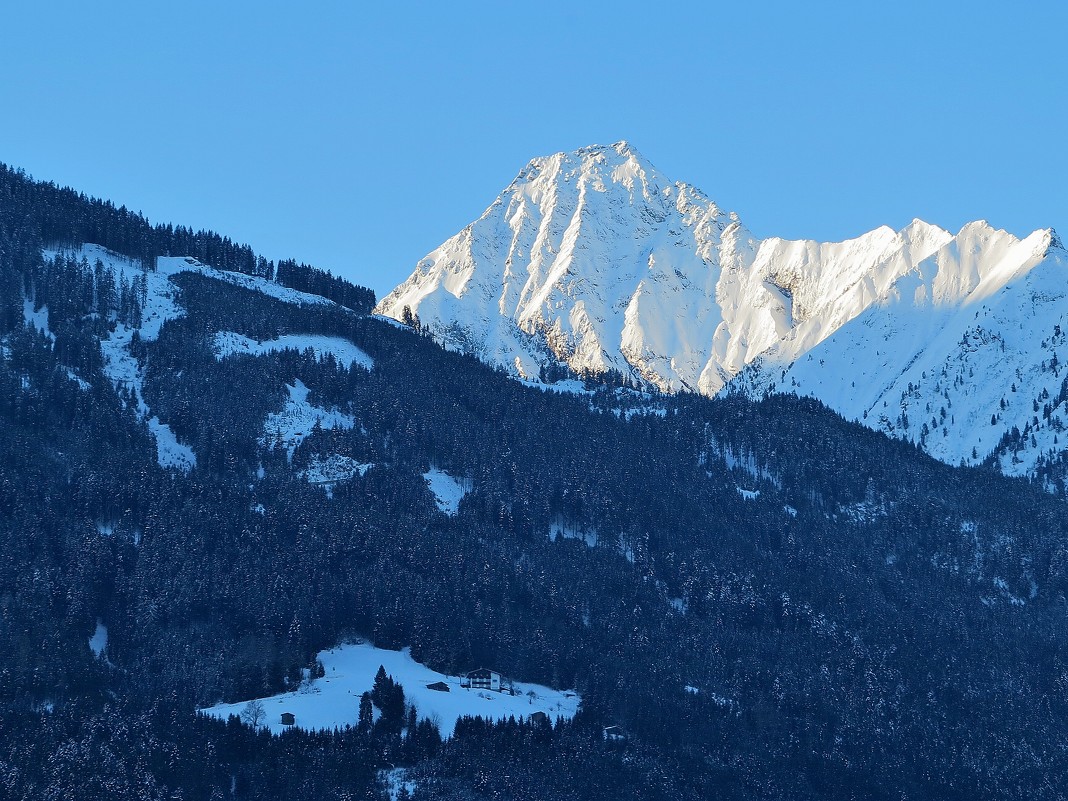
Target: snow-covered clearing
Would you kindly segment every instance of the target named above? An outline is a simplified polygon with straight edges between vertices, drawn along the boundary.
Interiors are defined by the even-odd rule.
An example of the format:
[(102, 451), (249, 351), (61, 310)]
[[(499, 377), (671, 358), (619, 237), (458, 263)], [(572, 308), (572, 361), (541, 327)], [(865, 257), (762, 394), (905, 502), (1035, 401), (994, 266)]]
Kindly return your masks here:
[(106, 627), (100, 619), (98, 619), (94, 633), (88, 640), (89, 647), (98, 659), (107, 647), (108, 639), (108, 632)]
[[(460, 688), (459, 677), (438, 673), (415, 661), (408, 650), (394, 651), (377, 648), (367, 643), (341, 645), (316, 655), (325, 668), (325, 676), (302, 685), (298, 690), (260, 699), (266, 711), (265, 726), (276, 735), (288, 728), (280, 723), (280, 715), (284, 712), (293, 713), (297, 727), (309, 730), (332, 729), (356, 724), (360, 697), (371, 690), (379, 665), (403, 686), (406, 700), (415, 706), (420, 717), (431, 719), (438, 725), (444, 737), (451, 737), (458, 718), (467, 715), (499, 720), (514, 717), (528, 717), (536, 712), (543, 712), (552, 719), (559, 717), (571, 719), (577, 712), (582, 699), (574, 692), (552, 690), (540, 685), (514, 682), (515, 693)], [(231, 715), (240, 715), (248, 701), (219, 705), (199, 710), (204, 714), (225, 720)], [(442, 682), (450, 688), (446, 691), (430, 690), (427, 685)]]
[(98, 260), (114, 274), (117, 283), (123, 279), (130, 284), (144, 274), (147, 284), (147, 295), (142, 311), (142, 324), (139, 330), (141, 338), (149, 342), (158, 338), (163, 323), (182, 314), (182, 309), (176, 304), (177, 288), (169, 280), (170, 273), (143, 270), (140, 261), (113, 252), (101, 246), (87, 243), (78, 248), (50, 249), (43, 250), (43, 256), (50, 259), (61, 253), (66, 259), (85, 260), (91, 267)]
[(214, 340), (214, 348), (217, 360), (236, 354), (245, 354), (257, 356), (284, 350), (294, 350), (301, 352), (312, 350), (318, 360), (322, 361), (328, 354), (332, 354), (338, 362), (349, 368), (357, 366), (370, 370), (374, 367), (372, 358), (351, 342), (343, 338), (308, 334), (294, 335), (284, 335), (272, 340), (258, 341), (233, 332), (223, 331), (216, 334)]
[(160, 466), (179, 469), (187, 472), (196, 465), (196, 456), (191, 447), (179, 442), (169, 425), (161, 422), (158, 417), (154, 416), (148, 420), (148, 426), (156, 441), (157, 449), (157, 460)]
[(167, 276), (183, 272), (195, 272), (211, 278), (252, 290), (284, 302), (298, 304), (333, 305), (333, 302), (320, 296), (295, 290), (264, 278), (216, 269), (201, 262), (192, 256), (162, 257), (156, 259), (157, 272)]
[(317, 422), (323, 429), (352, 429), (355, 425), (354, 418), (337, 410), (328, 410), (312, 405), (308, 400), (309, 389), (298, 378), (293, 384), (287, 386), (289, 397), (282, 411), (268, 415), (264, 428), (264, 435), (261, 442), (267, 445), (279, 441), (284, 444), (291, 458), (296, 449), (311, 432)]
[(355, 477), (364, 475), (368, 469), (375, 466), (371, 463), (361, 463), (350, 457), (339, 454), (332, 454), (326, 457), (316, 456), (311, 459), (308, 466), (300, 475), (310, 483), (322, 486), (328, 496), (332, 498), (332, 491), (335, 483)]
[(23, 315), (26, 323), (38, 330), (51, 340), (55, 342), (55, 337), (48, 327), (48, 307), (43, 307), (38, 310), (34, 311), (34, 303), (28, 298), (24, 296), (23, 303)]
[(568, 539), (576, 539), (584, 541), (588, 547), (595, 547), (598, 542), (598, 535), (596, 530), (584, 530), (574, 526), (569, 525), (560, 520), (556, 520), (550, 524), (549, 537), (550, 541), (555, 542), (559, 536)]
[(139, 417), (147, 420), (148, 427), (156, 442), (158, 464), (162, 467), (179, 469), (187, 471), (196, 465), (196, 456), (190, 447), (180, 442), (168, 425), (160, 421), (157, 416), (150, 416), (150, 411), (142, 396), (144, 379), (143, 370), (135, 357), (131, 354), (130, 344), (134, 329), (118, 323), (110, 337), (101, 341), (101, 349), (104, 360), (104, 372), (116, 387), (131, 390)]
[(417, 787), (416, 782), (412, 781), (407, 778), (409, 770), (403, 767), (379, 771), (378, 775), (384, 786), (388, 794), (391, 801), (398, 801), (402, 787), (409, 796), (414, 793)]
[(429, 472), (422, 474), (434, 496), (439, 509), (444, 513), (451, 516), (457, 515), (460, 501), (466, 495), (470, 488), (462, 481), (435, 467), (431, 467)]
[(66, 373), (67, 377), (73, 382), (77, 384), (81, 390), (86, 391), (91, 390), (91, 385), (79, 376), (71, 369), (67, 368)]

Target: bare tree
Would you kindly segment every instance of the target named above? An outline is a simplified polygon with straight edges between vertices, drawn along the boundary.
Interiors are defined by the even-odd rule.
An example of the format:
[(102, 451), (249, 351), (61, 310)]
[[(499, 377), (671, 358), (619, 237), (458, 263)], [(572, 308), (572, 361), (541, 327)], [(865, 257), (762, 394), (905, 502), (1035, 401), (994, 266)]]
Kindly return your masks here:
[(266, 712), (262, 702), (258, 700), (252, 700), (247, 703), (240, 714), (241, 721), (252, 728), (257, 729), (265, 722)]

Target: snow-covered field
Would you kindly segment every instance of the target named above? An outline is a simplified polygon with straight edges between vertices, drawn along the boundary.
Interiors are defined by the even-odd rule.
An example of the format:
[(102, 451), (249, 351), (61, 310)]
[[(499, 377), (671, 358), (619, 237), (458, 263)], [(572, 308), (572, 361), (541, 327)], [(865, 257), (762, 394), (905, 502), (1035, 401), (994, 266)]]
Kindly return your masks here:
[(303, 352), (310, 349), (315, 353), (317, 359), (322, 360), (328, 354), (332, 354), (338, 362), (347, 367), (358, 366), (370, 370), (374, 367), (372, 358), (351, 342), (343, 338), (309, 334), (293, 335), (284, 335), (272, 340), (258, 341), (233, 332), (224, 331), (216, 334), (214, 341), (214, 350), (218, 359), (237, 354), (260, 355), (289, 349)]
[[(277, 735), (287, 728), (279, 722), (282, 712), (293, 713), (296, 727), (312, 730), (340, 728), (357, 723), (360, 696), (372, 688), (375, 674), (380, 666), (403, 686), (406, 700), (415, 706), (420, 717), (429, 718), (438, 725), (444, 738), (451, 736), (460, 717), (466, 715), (498, 720), (510, 717), (526, 717), (541, 711), (554, 720), (558, 717), (571, 719), (577, 712), (582, 699), (574, 692), (552, 690), (541, 685), (514, 682), (515, 695), (505, 692), (460, 688), (459, 677), (438, 673), (415, 661), (408, 650), (394, 651), (377, 648), (367, 643), (341, 645), (317, 654), (325, 669), (325, 676), (302, 685), (298, 690), (260, 699), (266, 711), (265, 726)], [(230, 715), (240, 715), (248, 700), (230, 704), (219, 704), (199, 711), (225, 721)], [(428, 689), (427, 685), (442, 681), (450, 688), (447, 692)]]

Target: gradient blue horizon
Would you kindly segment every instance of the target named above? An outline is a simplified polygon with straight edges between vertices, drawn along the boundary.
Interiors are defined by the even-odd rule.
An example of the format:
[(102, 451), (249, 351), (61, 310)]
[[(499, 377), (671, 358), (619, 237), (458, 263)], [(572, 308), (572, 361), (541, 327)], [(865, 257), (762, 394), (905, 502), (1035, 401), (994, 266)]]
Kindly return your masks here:
[(699, 186), (723, 208), (736, 211), (755, 235), (841, 240), (882, 225), (901, 228), (916, 216), (954, 231), (979, 218), (1019, 235), (1044, 227), (1068, 227), (1064, 133), (1068, 122), (1064, 36), (1068, 6), (1040, 1), (1021, 11), (991, 3), (801, 4), (677, 4), (653, 11), (647, 3), (432, 4), (396, 3), (367, 8), (348, 3), (207, 3), (196, 1), (165, 7), (133, 2), (23, 4), (0, 14), (6, 34), (0, 63), (0, 160), (34, 175), (140, 210), (153, 220), (215, 229), (275, 259), (293, 256), (384, 292), (406, 278), (417, 260), (478, 216), (531, 157), (626, 139), (667, 176)]

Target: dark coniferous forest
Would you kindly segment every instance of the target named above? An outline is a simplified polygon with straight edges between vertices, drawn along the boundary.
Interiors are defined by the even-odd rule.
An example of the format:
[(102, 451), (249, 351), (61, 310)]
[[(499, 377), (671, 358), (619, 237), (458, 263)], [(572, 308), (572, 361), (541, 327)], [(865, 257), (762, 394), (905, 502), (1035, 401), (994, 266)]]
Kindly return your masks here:
[[(137, 213), (0, 168), (0, 606), (0, 796), (18, 799), (387, 798), (383, 771), (404, 767), (415, 799), (945, 799), (1062, 798), (1068, 782), (1068, 510), (1061, 499), (987, 469), (953, 468), (834, 415), (813, 401), (783, 396), (762, 401), (650, 395), (591, 378), (581, 394), (525, 386), (465, 355), (444, 351), (420, 331), (375, 318), (373, 292), (296, 261), (273, 264), (220, 234), (151, 224)], [(225, 723), (196, 713), (201, 706), (279, 693), (316, 669), (315, 653), (356, 637), (390, 650), (408, 646), (417, 660), (450, 674), (483, 663), (527, 681), (579, 691), (583, 706), (573, 721), (463, 719), (450, 739), (404, 701), (404, 688), (385, 677), (343, 730), (271, 735), (235, 717)], [(333, 300), (298, 304), (194, 270), (170, 278), (181, 314), (165, 321), (157, 337), (129, 343), (144, 382), (140, 393), (107, 377), (101, 345), (120, 327), (137, 328), (146, 312), (147, 275), (165, 255), (182, 256)], [(298, 349), (219, 357), (214, 338), (222, 330), (260, 341), (294, 333), (343, 337), (373, 358), (371, 369)], [(352, 415), (352, 429), (314, 428), (293, 451), (264, 432), (298, 380), (316, 406)], [(191, 471), (162, 466), (142, 403), (197, 455)], [(141, 262), (144, 275), (131, 281), (61, 250), (92, 242)], [(465, 478), (470, 486), (454, 517), (441, 513), (422, 475), (433, 466)], [(303, 474), (316, 458), (335, 454), (372, 467), (323, 490)], [(108, 647), (97, 657), (87, 644), (99, 619), (108, 621)], [(547, 536), (554, 523), (597, 534), (597, 541)]]

